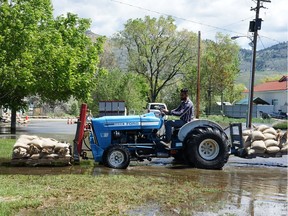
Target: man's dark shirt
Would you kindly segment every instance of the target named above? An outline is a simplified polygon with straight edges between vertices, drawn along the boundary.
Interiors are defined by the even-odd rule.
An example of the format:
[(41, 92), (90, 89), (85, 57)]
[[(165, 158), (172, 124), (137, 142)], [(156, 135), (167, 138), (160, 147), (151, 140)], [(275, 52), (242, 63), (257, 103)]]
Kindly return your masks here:
[(182, 101), (180, 105), (177, 108), (170, 111), (170, 114), (177, 116), (180, 116), (180, 119), (186, 122), (186, 123), (191, 121), (194, 117), (194, 110), (193, 103), (188, 97), (186, 101)]

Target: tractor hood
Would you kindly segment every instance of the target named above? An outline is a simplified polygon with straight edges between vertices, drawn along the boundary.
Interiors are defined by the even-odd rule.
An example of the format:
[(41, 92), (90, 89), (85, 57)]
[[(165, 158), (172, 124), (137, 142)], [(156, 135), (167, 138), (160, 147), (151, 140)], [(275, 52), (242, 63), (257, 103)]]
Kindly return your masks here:
[(131, 130), (152, 129), (158, 129), (162, 128), (163, 120), (155, 116), (153, 112), (142, 115), (120, 116), (106, 116), (98, 118), (93, 118), (92, 121), (93, 126), (96, 130), (98, 129), (105, 128), (109, 130)]

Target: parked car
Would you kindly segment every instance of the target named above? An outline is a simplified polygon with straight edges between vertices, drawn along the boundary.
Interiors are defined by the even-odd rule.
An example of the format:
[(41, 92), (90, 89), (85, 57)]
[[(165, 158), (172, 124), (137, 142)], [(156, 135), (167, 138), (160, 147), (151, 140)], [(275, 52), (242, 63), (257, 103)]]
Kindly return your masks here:
[(149, 112), (153, 112), (155, 115), (155, 116), (159, 117), (161, 113), (161, 111), (159, 110), (163, 109), (167, 109), (167, 107), (165, 103), (148, 103), (147, 110), (148, 114)]

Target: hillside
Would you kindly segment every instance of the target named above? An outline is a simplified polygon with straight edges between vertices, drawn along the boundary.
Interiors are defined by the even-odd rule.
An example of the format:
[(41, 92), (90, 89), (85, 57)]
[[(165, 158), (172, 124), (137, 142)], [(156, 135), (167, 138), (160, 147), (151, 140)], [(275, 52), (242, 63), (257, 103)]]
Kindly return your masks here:
[[(262, 79), (268, 76), (277, 75), (282, 75), (287, 74), (287, 42), (284, 42), (277, 44), (262, 50), (257, 51), (256, 58), (256, 64), (255, 83), (259, 83)], [(251, 50), (244, 49), (240, 49), (240, 69), (241, 73), (237, 80), (238, 83), (244, 83), (248, 87), (249, 79), (249, 74), (251, 66), (251, 54), (252, 54)]]
[[(256, 58), (256, 70), (259, 71), (275, 71), (282, 72), (287, 71), (287, 42), (283, 42), (278, 44), (277, 44), (262, 50), (257, 51)], [(251, 50), (243, 49), (240, 50), (240, 55), (241, 65), (240, 67), (241, 71), (250, 71), (251, 59), (251, 54), (252, 54)]]

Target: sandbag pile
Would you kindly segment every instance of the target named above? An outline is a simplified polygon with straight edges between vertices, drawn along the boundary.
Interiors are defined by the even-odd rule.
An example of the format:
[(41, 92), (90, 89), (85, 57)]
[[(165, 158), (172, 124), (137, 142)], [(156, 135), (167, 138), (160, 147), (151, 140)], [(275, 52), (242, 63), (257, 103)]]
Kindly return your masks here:
[(50, 138), (44, 138), (36, 136), (21, 135), (14, 145), (13, 150), (12, 156), (12, 160), (15, 159), (28, 159), (32, 160), (51, 159), (64, 159), (69, 161), (71, 159), (70, 150), (70, 144), (68, 143), (58, 142), (57, 140)]
[(288, 153), (288, 151), (287, 130), (284, 134), (281, 130), (276, 131), (273, 127), (270, 127), (266, 125), (261, 125), (255, 128), (250, 130), (245, 130), (242, 132), (243, 138), (242, 136), (243, 140), (244, 147), (249, 155), (258, 154), (275, 154), (279, 153), (286, 154)]

